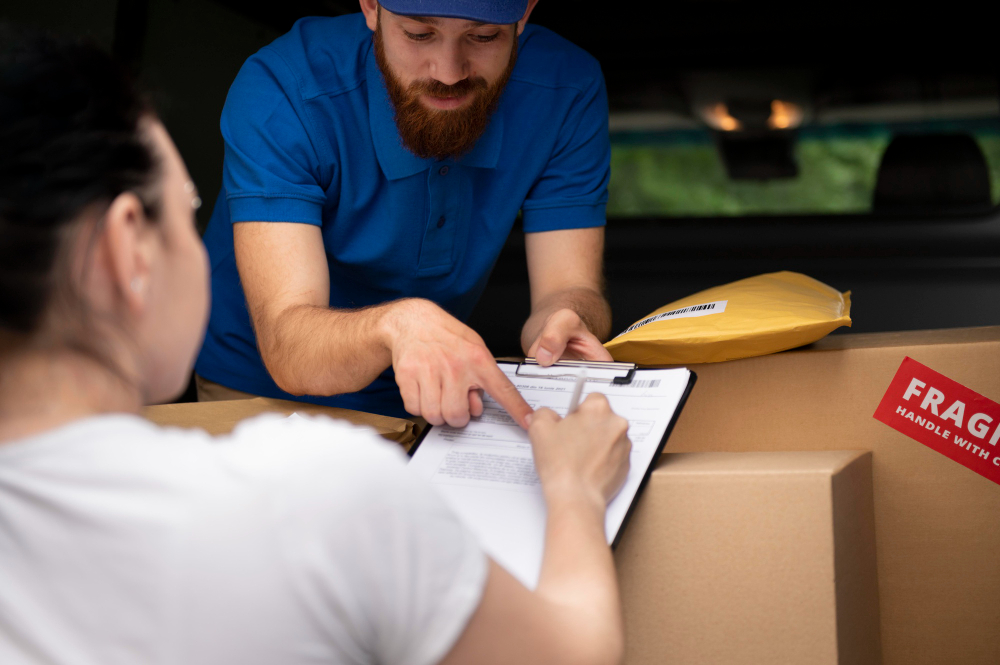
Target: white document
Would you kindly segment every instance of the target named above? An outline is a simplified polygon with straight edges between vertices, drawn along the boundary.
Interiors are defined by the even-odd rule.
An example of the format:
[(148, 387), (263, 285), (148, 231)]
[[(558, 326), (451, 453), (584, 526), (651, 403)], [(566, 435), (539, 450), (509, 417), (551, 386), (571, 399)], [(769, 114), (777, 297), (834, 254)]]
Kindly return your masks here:
[[(433, 427), (410, 460), (410, 466), (440, 492), (480, 540), (486, 552), (529, 588), (537, 586), (543, 556), (546, 509), (527, 435), (495, 401), (485, 395), (483, 416), (473, 419), (465, 428)], [(606, 395), (613, 411), (629, 421), (628, 435), (633, 444), (629, 474), (621, 491), (608, 505), (605, 526), (608, 542), (612, 544), (670, 423), (690, 382), (691, 372), (685, 369), (638, 370), (630, 384), (619, 385), (609, 382), (622, 371), (587, 369), (583, 397), (594, 391)], [(521, 371), (533, 376), (517, 375), (518, 364), (499, 365), (533, 408), (547, 407), (565, 417), (578, 371), (572, 368), (524, 366)]]

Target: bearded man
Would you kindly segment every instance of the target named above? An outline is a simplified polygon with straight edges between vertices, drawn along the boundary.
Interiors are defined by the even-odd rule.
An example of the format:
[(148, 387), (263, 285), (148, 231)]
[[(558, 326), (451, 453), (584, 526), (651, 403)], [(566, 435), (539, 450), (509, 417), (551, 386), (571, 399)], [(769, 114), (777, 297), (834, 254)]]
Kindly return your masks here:
[(497, 365), (480, 337), (462, 322), (472, 311), (519, 212), (523, 220), (531, 293), (531, 315), (522, 328), (523, 351), (545, 366), (560, 358), (611, 359), (599, 341), (610, 333), (610, 308), (602, 293), (602, 256), (610, 156), (606, 91), (599, 65), (591, 56), (546, 29), (526, 24), (537, 0), (383, 0), (360, 0), (362, 14), (299, 20), (290, 32), (248, 59), (231, 88), (220, 123), (225, 142), (224, 185), (205, 237), (211, 259), (214, 301), (208, 333), (196, 367), (200, 399), (227, 398), (241, 393), (295, 399), (396, 416), (417, 415), (434, 424), (464, 425), (483, 410), (481, 390), (487, 392), (524, 427), (532, 411)]

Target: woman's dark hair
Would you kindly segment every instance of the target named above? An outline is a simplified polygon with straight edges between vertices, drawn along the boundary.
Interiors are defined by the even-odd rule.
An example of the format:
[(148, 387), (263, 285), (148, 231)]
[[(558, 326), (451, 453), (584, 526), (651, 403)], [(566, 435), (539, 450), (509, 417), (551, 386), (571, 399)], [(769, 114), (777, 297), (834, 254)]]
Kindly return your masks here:
[(0, 23), (0, 331), (22, 335), (35, 333), (57, 293), (72, 276), (58, 264), (66, 261), (64, 246), (80, 218), (91, 209), (100, 213), (120, 194), (131, 190), (143, 201), (149, 218), (157, 217), (154, 191), (159, 166), (152, 148), (140, 131), (140, 119), (152, 111), (119, 66), (96, 46), (70, 41)]

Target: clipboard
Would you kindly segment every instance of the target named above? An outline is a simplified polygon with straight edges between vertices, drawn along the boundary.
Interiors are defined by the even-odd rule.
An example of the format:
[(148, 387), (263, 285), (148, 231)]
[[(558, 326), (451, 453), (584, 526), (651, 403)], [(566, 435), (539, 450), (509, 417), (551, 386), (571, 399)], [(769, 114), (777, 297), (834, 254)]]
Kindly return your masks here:
[[(608, 387), (608, 393), (633, 388), (637, 392), (644, 386), (648, 376), (658, 376), (677, 371), (687, 372), (686, 382), (683, 375), (672, 375), (675, 384), (673, 396), (677, 401), (666, 425), (654, 446), (651, 439), (645, 443), (644, 454), (649, 457), (636, 486), (633, 474), (639, 469), (633, 468), (621, 492), (632, 491), (631, 496), (613, 536), (609, 533), (612, 507), (622, 496), (615, 497), (609, 505), (606, 517), (606, 532), (611, 548), (617, 548), (628, 523), (672, 432), (697, 379), (696, 373), (686, 369), (674, 370), (641, 369), (632, 363), (593, 361), (560, 361), (547, 367), (540, 366), (532, 357), (523, 361), (499, 361), (498, 364), (506, 366), (508, 376), (516, 382), (519, 377), (542, 384), (576, 382), (581, 368), (587, 370), (586, 383), (590, 388), (602, 384)], [(428, 425), (410, 450), (411, 464), (421, 450), (433, 427)], [(421, 476), (430, 473), (430, 458), (419, 461)], [(475, 517), (470, 517), (470, 507), (453, 504), (460, 514), (465, 510), (466, 522), (474, 521)], [(448, 428), (440, 428), (433, 445), (436, 452), (441, 448), (441, 430), (461, 431)], [(520, 577), (527, 586), (532, 586), (510, 566), (509, 571)], [(502, 566), (504, 564), (488, 546), (487, 550)], [(565, 384), (560, 387), (564, 392), (569, 386)], [(468, 524), (474, 530), (480, 525)], [(615, 507), (619, 515), (622, 506)], [(619, 400), (631, 398), (618, 396)]]
[[(563, 360), (544, 368), (539, 364), (535, 358), (527, 358), (517, 365), (516, 376), (532, 376), (540, 378), (555, 378), (559, 373), (553, 372), (538, 373), (542, 369), (561, 368), (572, 369), (589, 369), (620, 374), (606, 378), (586, 376), (586, 381), (591, 382), (606, 382), (618, 385), (627, 385), (631, 383), (637, 370), (637, 364), (628, 362), (604, 361)], [(564, 374), (575, 379), (577, 375), (568, 373)]]
[[(616, 372), (617, 374), (609, 378), (588, 375), (586, 379), (587, 383), (609, 383), (615, 385), (627, 385), (631, 383), (638, 368), (638, 364), (629, 362), (605, 361), (562, 360), (545, 367), (541, 366), (535, 358), (529, 357), (522, 361), (504, 360), (498, 360), (497, 365), (518, 365), (514, 375), (535, 378), (576, 380), (578, 373), (569, 370), (589, 369), (604, 372)], [(414, 455), (420, 444), (434, 426), (428, 423), (422, 430), (408, 452), (410, 458)], [(565, 368), (565, 373), (557, 372), (557, 368)]]

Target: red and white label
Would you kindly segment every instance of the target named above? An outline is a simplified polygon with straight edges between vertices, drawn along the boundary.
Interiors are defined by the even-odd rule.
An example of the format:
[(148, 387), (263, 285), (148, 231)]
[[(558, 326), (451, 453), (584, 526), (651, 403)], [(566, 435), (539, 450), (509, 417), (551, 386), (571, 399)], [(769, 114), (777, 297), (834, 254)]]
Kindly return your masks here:
[(1000, 485), (1000, 405), (906, 356), (903, 361), (874, 415), (876, 419)]

